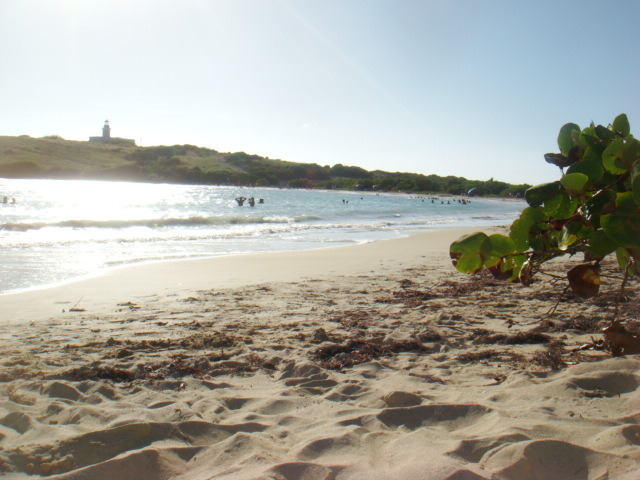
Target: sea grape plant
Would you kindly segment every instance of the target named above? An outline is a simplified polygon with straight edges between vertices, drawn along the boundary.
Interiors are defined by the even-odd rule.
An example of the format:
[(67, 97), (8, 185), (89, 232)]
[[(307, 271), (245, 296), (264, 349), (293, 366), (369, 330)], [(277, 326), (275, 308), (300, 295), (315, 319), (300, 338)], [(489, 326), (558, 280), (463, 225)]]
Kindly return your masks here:
[(580, 263), (567, 272), (568, 284), (577, 296), (587, 298), (597, 295), (600, 285), (600, 262), (609, 255), (614, 255), (625, 276), (640, 275), (640, 142), (632, 136), (627, 116), (621, 113), (608, 127), (593, 124), (582, 130), (575, 123), (568, 123), (561, 128), (557, 139), (560, 152), (543, 155), (546, 161), (559, 167), (561, 171), (560, 180), (531, 187), (524, 194), (528, 205), (512, 224), (508, 235), (478, 232), (463, 236), (451, 244), (450, 253), (454, 266), (462, 273), (475, 273), (486, 268), (499, 279), (522, 283), (528, 285), (544, 263), (556, 257), (580, 255)]

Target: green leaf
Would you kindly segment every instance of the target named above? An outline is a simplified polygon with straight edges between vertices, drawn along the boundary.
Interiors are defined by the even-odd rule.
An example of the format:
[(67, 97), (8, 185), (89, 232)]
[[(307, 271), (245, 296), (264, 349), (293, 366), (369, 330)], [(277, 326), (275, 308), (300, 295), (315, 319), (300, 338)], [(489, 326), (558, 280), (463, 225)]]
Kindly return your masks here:
[(514, 243), (516, 251), (523, 252), (529, 248), (529, 237), (531, 228), (535, 222), (523, 213), (519, 219), (517, 219), (512, 223), (509, 236)]
[(512, 239), (504, 235), (500, 234), (492, 234), (489, 238), (491, 245), (491, 255), (501, 257), (515, 253), (515, 244)]
[(544, 212), (551, 217), (562, 220), (571, 217), (575, 213), (580, 200), (567, 192), (563, 191), (546, 200), (543, 207)]
[(598, 125), (595, 129), (596, 134), (599, 139), (606, 143), (610, 142), (613, 138), (613, 132), (607, 128), (601, 125)]
[(556, 196), (562, 189), (562, 184), (558, 181), (547, 183), (534, 186), (525, 191), (525, 199), (531, 207), (537, 207), (543, 205), (547, 199)]
[(589, 177), (582, 173), (568, 173), (562, 177), (560, 181), (563, 186), (573, 194), (579, 194), (584, 192), (589, 182)]
[(484, 266), (491, 267), (502, 261), (502, 257), (515, 253), (515, 242), (510, 238), (501, 234), (493, 234), (488, 237), (491, 245), (491, 249), (489, 257), (484, 260)]
[(454, 265), (459, 272), (466, 273), (475, 273), (483, 268), (485, 259), (491, 256), (491, 251), (492, 247), (488, 236), (482, 232), (476, 232), (461, 237), (450, 245), (450, 256)]
[(630, 125), (626, 114), (619, 114), (614, 120), (612, 126), (613, 130), (626, 137), (630, 134)]
[(526, 217), (531, 219), (534, 223), (538, 223), (547, 220), (548, 218), (544, 213), (542, 207), (526, 207), (521, 214), (522, 217)]
[(601, 260), (608, 255), (614, 252), (619, 245), (609, 239), (609, 237), (602, 230), (598, 230), (589, 238), (588, 247), (585, 252), (585, 259), (588, 261)]
[(632, 248), (640, 248), (640, 204), (636, 203), (632, 192), (618, 193), (615, 199), (615, 211), (601, 216), (601, 224), (605, 233), (610, 239), (623, 247)]
[(635, 165), (640, 159), (640, 142), (633, 138), (627, 141), (623, 154), (622, 159), (622, 164), (623, 168), (627, 171), (633, 171)]
[(585, 151), (582, 160), (572, 165), (567, 171), (567, 175), (575, 173), (580, 173), (586, 175), (590, 184), (593, 185), (599, 182), (604, 172), (602, 165), (601, 157), (596, 152), (594, 148), (589, 147)]
[(634, 275), (640, 275), (640, 249), (632, 249), (621, 247), (616, 250), (616, 255), (619, 267), (624, 271), (626, 270), (629, 274)]
[(633, 164), (632, 169), (632, 173), (631, 177), (632, 181), (632, 186), (631, 184), (632, 189), (633, 197), (636, 203), (640, 204), (640, 159), (637, 159)]
[(586, 129), (578, 135), (578, 142), (576, 142), (581, 148), (585, 149), (591, 146), (593, 146), (599, 143), (599, 139), (596, 137), (595, 129), (590, 128)]
[(548, 153), (544, 155), (544, 157), (546, 162), (552, 164), (561, 168), (567, 167), (576, 162), (573, 160), (568, 157), (561, 154), (553, 153)]
[(559, 244), (560, 250), (567, 250), (571, 246), (576, 243), (579, 239), (579, 237), (573, 233), (570, 233), (567, 229), (563, 229)]
[(519, 268), (515, 267), (514, 263), (510, 257), (503, 259), (499, 259), (496, 264), (488, 267), (489, 271), (493, 274), (494, 277), (500, 280), (515, 281), (518, 276)]
[(571, 138), (574, 144), (584, 150), (585, 149), (590, 145), (583, 136), (582, 132), (581, 132), (577, 130), (572, 130), (571, 133)]
[(558, 145), (563, 155), (568, 156), (569, 152), (576, 144), (573, 140), (571, 132), (575, 130), (580, 131), (580, 127), (573, 123), (566, 123), (560, 130), (557, 140)]
[(637, 158), (638, 150), (637, 141), (626, 141), (623, 139), (616, 139), (604, 150), (602, 157), (603, 165), (610, 173), (619, 174), (625, 173), (630, 170), (634, 160)]

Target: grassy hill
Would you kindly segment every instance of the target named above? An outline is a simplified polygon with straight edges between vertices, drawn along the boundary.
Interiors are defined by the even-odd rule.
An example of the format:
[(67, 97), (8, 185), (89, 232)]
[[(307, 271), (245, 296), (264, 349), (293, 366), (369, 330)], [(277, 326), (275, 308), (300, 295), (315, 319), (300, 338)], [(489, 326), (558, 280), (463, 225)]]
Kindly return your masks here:
[(476, 194), (507, 195), (522, 194), (529, 185), (512, 185), (491, 179), (487, 181), (468, 180), (461, 177), (368, 171), (359, 167), (341, 165), (325, 166), (277, 160), (241, 152), (221, 153), (216, 150), (189, 145), (139, 147), (134, 145), (65, 140), (55, 136), (41, 138), (0, 136), (0, 177), (11, 178), (83, 179), (223, 185), (282, 186), (304, 188), (324, 188), (445, 193), (460, 194), (476, 187)]

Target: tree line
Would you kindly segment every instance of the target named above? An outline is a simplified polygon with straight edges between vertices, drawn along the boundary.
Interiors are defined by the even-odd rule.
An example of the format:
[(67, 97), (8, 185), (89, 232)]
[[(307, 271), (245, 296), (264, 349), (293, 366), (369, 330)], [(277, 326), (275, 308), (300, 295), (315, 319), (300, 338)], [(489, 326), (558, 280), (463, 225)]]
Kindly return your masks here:
[(47, 178), (90, 179), (172, 183), (277, 187), (374, 191), (391, 191), (417, 193), (467, 194), (501, 196), (523, 196), (530, 184), (515, 185), (495, 180), (470, 180), (463, 177), (430, 175), (403, 172), (369, 171), (361, 167), (336, 164), (331, 166), (312, 163), (299, 163), (268, 158), (243, 152), (222, 153), (212, 149), (188, 145), (158, 146), (143, 147), (68, 141), (54, 135), (40, 139), (23, 136), (19, 137), (1, 137), (5, 142), (11, 138), (22, 143), (14, 142), (3, 151), (0, 141), (0, 177), (13, 178)]

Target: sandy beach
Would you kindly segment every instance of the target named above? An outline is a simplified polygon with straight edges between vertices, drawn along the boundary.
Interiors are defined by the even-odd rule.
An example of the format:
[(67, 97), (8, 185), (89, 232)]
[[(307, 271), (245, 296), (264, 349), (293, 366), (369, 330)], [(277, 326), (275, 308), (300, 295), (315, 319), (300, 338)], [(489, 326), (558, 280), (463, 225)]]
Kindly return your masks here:
[[(0, 476), (9, 479), (38, 478), (73, 480), (239, 479), (244, 480), (538, 480), (636, 480), (640, 469), (640, 355), (614, 357), (601, 346), (601, 328), (608, 323), (615, 309), (615, 282), (607, 281), (598, 297), (585, 301), (567, 293), (558, 301), (563, 285), (541, 280), (530, 287), (499, 282), (486, 275), (457, 274), (448, 257), (449, 243), (467, 231), (440, 231), (356, 246), (311, 251), (259, 254), (154, 263), (112, 269), (98, 276), (49, 288), (0, 296), (0, 390)], [(622, 318), (637, 326), (640, 314), (638, 281), (631, 281), (621, 307)]]

